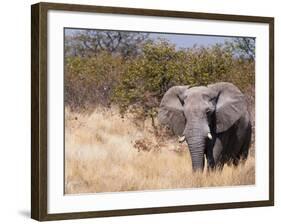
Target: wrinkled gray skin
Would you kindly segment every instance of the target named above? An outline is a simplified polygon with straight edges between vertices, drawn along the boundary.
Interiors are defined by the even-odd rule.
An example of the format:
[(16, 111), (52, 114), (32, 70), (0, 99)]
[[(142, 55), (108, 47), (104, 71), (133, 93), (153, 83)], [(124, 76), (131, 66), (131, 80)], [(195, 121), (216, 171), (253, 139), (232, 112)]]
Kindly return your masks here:
[(165, 94), (161, 102), (158, 117), (161, 124), (168, 126), (177, 136), (184, 136), (190, 151), (192, 162), (193, 171), (204, 170), (204, 162), (206, 157), (208, 169), (218, 168), (222, 169), (225, 163), (231, 163), (238, 165), (239, 160), (246, 160), (250, 144), (251, 136), (251, 126), (249, 114), (247, 110), (247, 105), (244, 96), (238, 88), (230, 83), (223, 82), (205, 86), (192, 87), (184, 86), (175, 86), (170, 88)]

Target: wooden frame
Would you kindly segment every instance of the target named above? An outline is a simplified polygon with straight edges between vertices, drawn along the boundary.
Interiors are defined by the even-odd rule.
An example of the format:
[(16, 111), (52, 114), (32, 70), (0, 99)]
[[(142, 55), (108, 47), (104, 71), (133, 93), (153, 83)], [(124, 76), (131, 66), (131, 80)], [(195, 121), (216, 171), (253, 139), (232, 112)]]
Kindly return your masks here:
[[(274, 18), (268, 17), (245, 16), (202, 13), (175, 11), (168, 11), (144, 9), (107, 7), (99, 6), (79, 5), (48, 3), (39, 3), (31, 6), (31, 25), (32, 31), (31, 35), (32, 41), (31, 56), (32, 60), (31, 69), (31, 75), (32, 79), (31, 86), (31, 117), (32, 115), (31, 130), (32, 137), (31, 158), (32, 162), (31, 167), (31, 217), (39, 221), (97, 217), (119, 216), (161, 213), (180, 212), (204, 210), (249, 207), (270, 206), (274, 205)], [(88, 12), (113, 13), (121, 14), (140, 15), (159, 16), (185, 18), (191, 18), (213, 20), (220, 20), (249, 22), (264, 23), (269, 24), (269, 46), (270, 50), (269, 55), (269, 70), (270, 78), (269, 82), (270, 96), (270, 104), (269, 111), (270, 117), (269, 126), (270, 151), (269, 160), (269, 200), (261, 201), (257, 201), (211, 204), (149, 208), (119, 210), (95, 211), (55, 214), (48, 214), (47, 209), (47, 118), (47, 42), (47, 14), (48, 10), (58, 10)]]

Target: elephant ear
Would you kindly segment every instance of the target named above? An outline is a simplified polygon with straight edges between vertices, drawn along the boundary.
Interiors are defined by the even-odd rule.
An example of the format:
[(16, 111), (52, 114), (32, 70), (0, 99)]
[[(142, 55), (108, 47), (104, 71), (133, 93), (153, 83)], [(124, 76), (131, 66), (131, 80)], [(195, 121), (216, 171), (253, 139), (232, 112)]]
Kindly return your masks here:
[(183, 104), (186, 93), (188, 89), (188, 86), (176, 86), (172, 87), (166, 92), (161, 101), (160, 106), (158, 113), (158, 119), (161, 124), (167, 126), (172, 130), (175, 135), (181, 136), (183, 133), (185, 126), (186, 121), (183, 110)]
[(243, 94), (237, 87), (230, 83), (222, 82), (210, 85), (208, 87), (216, 91), (218, 95), (216, 106), (216, 132), (218, 133), (223, 132), (230, 128), (242, 115), (246, 113), (247, 109), (247, 105)]

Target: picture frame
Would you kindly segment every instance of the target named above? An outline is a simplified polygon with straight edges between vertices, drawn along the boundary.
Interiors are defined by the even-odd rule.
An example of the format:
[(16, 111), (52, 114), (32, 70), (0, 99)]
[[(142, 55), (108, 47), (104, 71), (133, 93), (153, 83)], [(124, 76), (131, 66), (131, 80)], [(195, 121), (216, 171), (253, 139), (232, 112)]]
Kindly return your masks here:
[[(31, 6), (31, 106), (31, 207), (31, 218), (41, 221), (68, 219), (93, 218), (102, 217), (164, 213), (210, 210), (269, 206), (274, 206), (274, 18), (270, 17), (232, 15), (197, 12), (171, 11), (150, 9), (128, 8), (111, 7), (83, 5), (48, 3), (38, 3)], [(79, 211), (66, 207), (66, 211), (50, 212), (50, 202), (51, 198), (50, 187), (54, 182), (51, 178), (50, 172), (57, 168), (56, 164), (52, 169), (55, 160), (50, 152), (50, 147), (54, 146), (50, 141), (49, 137), (53, 134), (49, 128), (50, 122), (50, 114), (57, 115), (51, 111), (50, 106), (52, 104), (50, 94), (57, 95), (56, 91), (50, 90), (55, 82), (51, 82), (49, 76), (52, 69), (51, 56), (48, 51), (51, 46), (51, 39), (55, 32), (49, 32), (54, 19), (50, 17), (50, 12), (58, 12), (63, 14), (67, 20), (67, 13), (85, 14), (87, 16), (94, 14), (101, 14), (106, 17), (115, 15), (135, 17), (141, 20), (148, 17), (157, 19), (162, 18), (168, 21), (178, 19), (182, 20), (209, 21), (216, 23), (221, 22), (227, 23), (230, 28), (234, 23), (243, 24), (254, 24), (254, 26), (266, 26), (262, 29), (267, 30), (266, 39), (259, 38), (262, 41), (269, 40), (260, 44), (267, 44), (268, 63), (265, 64), (268, 76), (264, 76), (269, 86), (264, 86), (269, 106), (265, 108), (268, 113), (268, 117), (265, 131), (261, 130), (268, 139), (266, 154), (267, 158), (265, 166), (267, 171), (265, 175), (266, 183), (260, 183), (264, 186), (266, 199), (256, 199), (247, 200), (210, 203), (206, 202), (191, 204), (181, 204), (179, 205), (163, 203), (166, 206), (155, 206), (152, 204), (137, 208), (128, 206), (128, 208), (89, 209), (87, 208)], [(104, 197), (111, 198), (111, 193), (98, 195), (100, 198)], [(143, 198), (147, 193), (151, 197), (155, 192), (143, 192)], [(62, 72), (56, 75), (63, 77), (63, 70), (57, 70)], [(62, 168), (65, 161), (56, 161), (60, 163)], [(263, 89), (263, 79), (259, 82)], [(61, 197), (77, 197), (75, 196), (69, 196), (61, 195)], [(115, 203), (121, 199), (116, 196)], [(256, 102), (262, 102), (258, 97)], [(59, 203), (55, 199), (53, 204)], [(61, 40), (62, 37), (53, 37)], [(91, 201), (90, 205), (95, 203), (95, 201)], [(57, 86), (53, 88), (64, 88)], [(61, 51), (58, 55), (63, 55)], [(119, 196), (124, 193), (118, 193)]]

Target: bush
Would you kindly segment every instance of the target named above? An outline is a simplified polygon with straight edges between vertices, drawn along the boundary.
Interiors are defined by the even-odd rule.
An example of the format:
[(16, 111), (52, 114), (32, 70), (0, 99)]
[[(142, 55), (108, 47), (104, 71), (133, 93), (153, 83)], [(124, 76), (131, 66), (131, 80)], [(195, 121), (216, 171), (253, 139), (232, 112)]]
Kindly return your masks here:
[(164, 94), (171, 86), (178, 85), (204, 85), (221, 81), (226, 81), (231, 82), (240, 88), (245, 93), (253, 121), (254, 113), (254, 70), (255, 66), (254, 61), (248, 58), (237, 57), (232, 48), (227, 44), (216, 45), (208, 47), (194, 47), (186, 49), (178, 49), (173, 45), (166, 41), (161, 40), (157, 42), (149, 41), (142, 47), (139, 55), (135, 57), (125, 58), (120, 55), (104, 51), (100, 52), (93, 57), (67, 56), (66, 61), (65, 84), (65, 104), (73, 110), (79, 111), (84, 110), (92, 111), (97, 105), (109, 107), (113, 103), (118, 106), (122, 115), (128, 111), (132, 112), (139, 118), (144, 119), (150, 116), (154, 127), (154, 118), (157, 114), (157, 109)]
[(79, 57), (66, 57), (65, 80), (65, 104), (73, 110), (88, 110), (97, 106), (95, 105), (109, 106), (111, 101), (110, 98), (112, 94), (113, 87), (119, 78), (120, 80), (120, 75), (124, 66), (122, 64), (122, 58), (119, 56), (113, 56), (106, 52), (101, 52), (97, 56), (89, 58)]
[(157, 113), (157, 109), (164, 94), (171, 86), (178, 85), (205, 85), (220, 81), (228, 81), (232, 82), (242, 89), (245, 89), (248, 85), (253, 83), (253, 68), (250, 63), (246, 63), (234, 57), (230, 49), (223, 45), (216, 45), (208, 48), (200, 47), (196, 47), (178, 50), (172, 45), (164, 41), (156, 43), (151, 43), (144, 45), (143, 54), (133, 60), (127, 61), (127, 64), (113, 93), (113, 101), (119, 105), (122, 114), (129, 110), (134, 112), (141, 117), (151, 116), (153, 124)]

